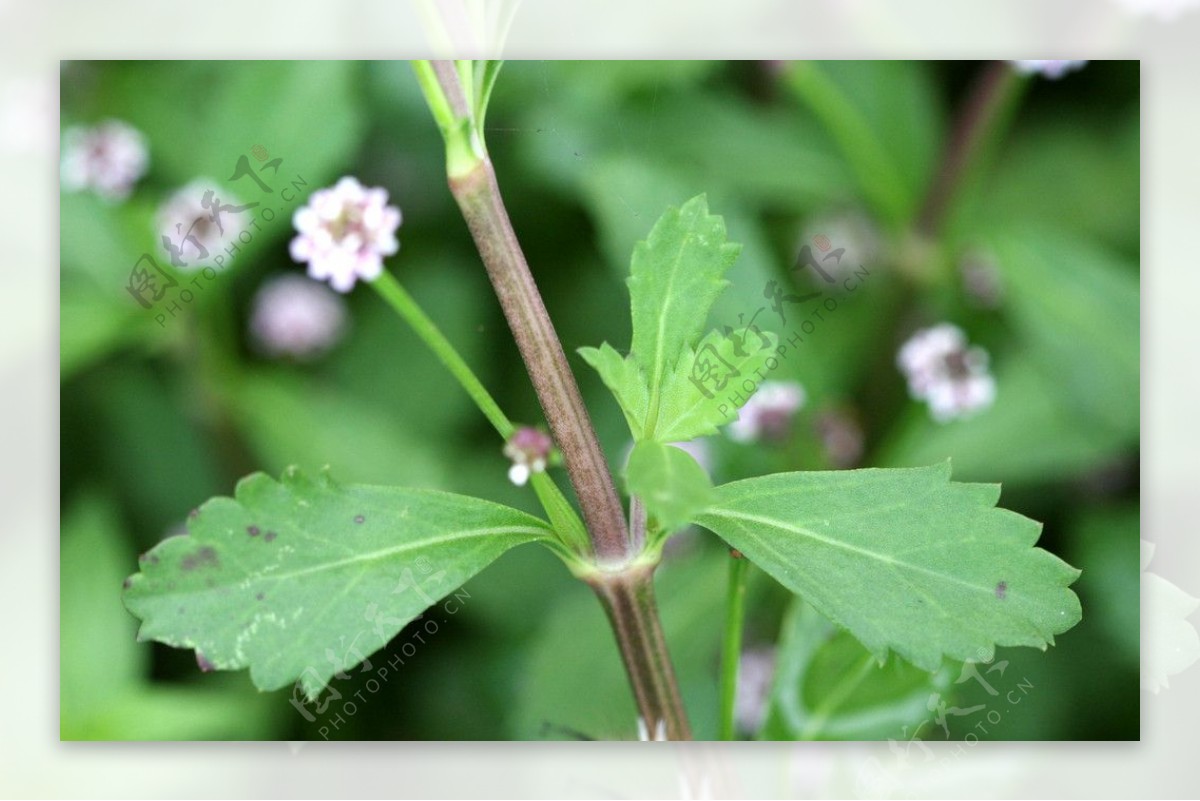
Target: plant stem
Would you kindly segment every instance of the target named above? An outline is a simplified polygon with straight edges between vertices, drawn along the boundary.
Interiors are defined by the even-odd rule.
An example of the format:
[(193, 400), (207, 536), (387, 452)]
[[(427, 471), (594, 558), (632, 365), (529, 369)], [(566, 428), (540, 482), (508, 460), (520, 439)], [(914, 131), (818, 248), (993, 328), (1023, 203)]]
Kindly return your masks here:
[[(593, 587), (610, 619), (643, 722), (653, 734), (661, 724), (668, 739), (690, 739), (690, 730), (654, 602), (652, 572), (657, 559), (638, 559), (640, 551), (633, 547), (611, 474), (560, 342), (511, 225), (491, 163), (474, 120), (465, 105), (457, 71), (449, 63), (418, 64), (417, 77), (446, 140), (448, 182), (471, 233), (515, 339), (582, 508), (594, 561), (576, 573)], [(640, 519), (634, 530), (645, 530), (645, 512), (636, 503), (633, 510)]]
[(727, 609), (722, 657), (721, 683), (720, 740), (735, 740), (735, 709), (739, 663), (740, 658), (744, 617), (744, 606), (746, 590), (746, 570), (748, 562), (741, 554), (731, 553), (727, 597)]
[(996, 61), (986, 67), (971, 92), (956, 121), (938, 172), (917, 218), (917, 231), (928, 238), (936, 237), (944, 223), (952, 201), (986, 160), (1012, 116), (1025, 83), (1007, 61)]
[(458, 381), (500, 435), (506, 440), (513, 434), (514, 426), (453, 346), (397, 280), (389, 272), (385, 271), (370, 284), (400, 315)]
[(690, 728), (669, 657), (654, 598), (651, 566), (639, 566), (617, 573), (593, 575), (589, 580), (607, 614), (617, 640), (644, 727), (651, 739), (691, 740)]
[(490, 160), (485, 157), (468, 174), (449, 180), (451, 188), (471, 232), (515, 338), (578, 497), (597, 557), (609, 563), (625, 563), (631, 555), (623, 513), (610, 473), (566, 357), (511, 226)]

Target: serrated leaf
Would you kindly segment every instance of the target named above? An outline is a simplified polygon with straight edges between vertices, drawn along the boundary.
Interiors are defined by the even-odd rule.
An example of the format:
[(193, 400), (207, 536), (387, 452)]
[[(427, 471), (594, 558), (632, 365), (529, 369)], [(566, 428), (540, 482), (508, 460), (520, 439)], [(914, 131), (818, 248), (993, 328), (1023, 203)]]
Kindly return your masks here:
[(626, 418), (631, 431), (636, 436), (643, 432), (649, 405), (648, 390), (638, 365), (633, 358), (623, 356), (606, 342), (598, 348), (585, 347), (577, 350), (584, 360), (598, 372), (607, 388), (612, 392)]
[(649, 393), (638, 365), (632, 356), (623, 357), (607, 343), (598, 348), (580, 348), (579, 353), (598, 373), (619, 403), (636, 441), (679, 442), (717, 433), (718, 427), (734, 421), (738, 410), (753, 394), (777, 351), (778, 336), (770, 332), (742, 330), (727, 336), (713, 330), (694, 348), (688, 348), (666, 377), (659, 399), (658, 423), (652, 432), (649, 416)]
[(836, 627), (801, 599), (796, 597), (787, 614), (782, 627), (768, 717), (758, 739), (831, 739), (850, 740), (894, 738), (909, 724), (917, 724), (928, 716), (927, 703), (931, 694), (944, 690), (951, 680), (947, 668), (931, 674), (894, 657), (881, 667), (873, 655), (847, 632)]
[(712, 530), (833, 621), (847, 629), (882, 661), (890, 649), (926, 671), (935, 671), (944, 659), (990, 661), (996, 645), (1045, 647), (1081, 619), (1079, 600), (1069, 588), (1080, 572), (1035, 545), (1041, 524), (998, 507), (999, 485), (951, 483), (949, 462), (925, 468), (786, 473), (734, 482), (716, 488), (714, 504), (693, 521)]
[(188, 521), (189, 535), (166, 539), (142, 557), (142, 571), (130, 579), (124, 597), (127, 608), (143, 621), (138, 637), (198, 650), (198, 658), (222, 671), (249, 667), (256, 687), (275, 690), (298, 680), (310, 698), (319, 693), (333, 675), (353, 666), (386, 644), (402, 627), (512, 547), (550, 535), (545, 523), (530, 515), (483, 500), (436, 491), (370, 486), (340, 486), (324, 475), (316, 479), (290, 468), (280, 483), (259, 472), (240, 481), (234, 498), (215, 498), (205, 503)]
[(773, 333), (752, 329), (733, 331), (727, 336), (717, 331), (710, 332), (695, 348), (688, 348), (664, 382), (659, 415), (660, 423), (653, 434), (659, 442), (677, 442), (717, 433), (717, 427), (732, 422), (737, 416), (737, 411), (755, 392), (777, 351), (778, 337)]
[(631, 452), (626, 470), (627, 487), (630, 494), (640, 498), (649, 514), (665, 532), (671, 532), (683, 527), (693, 515), (707, 506), (711, 499), (712, 487), (710, 478), (691, 455), (679, 448), (656, 442), (645, 441), (637, 443)]
[(705, 195), (700, 195), (688, 201), (679, 209), (669, 208), (656, 223), (647, 238), (635, 245), (629, 281), (632, 318), (632, 354), (641, 366), (650, 393), (652, 418), (656, 413), (656, 401), (668, 374), (680, 355), (700, 337), (713, 304), (727, 284), (724, 275), (738, 255), (741, 246), (727, 242), (724, 220), (718, 216), (709, 215)]

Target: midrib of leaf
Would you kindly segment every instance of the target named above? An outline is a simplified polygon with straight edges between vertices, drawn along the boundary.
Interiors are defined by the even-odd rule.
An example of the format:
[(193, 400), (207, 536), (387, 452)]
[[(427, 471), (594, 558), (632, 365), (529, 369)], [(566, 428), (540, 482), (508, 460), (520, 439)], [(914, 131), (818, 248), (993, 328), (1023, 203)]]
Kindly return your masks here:
[(661, 399), (661, 389), (664, 382), (666, 373), (664, 343), (666, 322), (675, 300), (674, 285), (679, 274), (679, 268), (686, 250), (694, 236), (694, 232), (689, 231), (682, 240), (668, 276), (666, 299), (658, 316), (654, 363), (654, 369), (650, 377), (651, 383), (650, 401), (643, 439), (653, 439), (658, 418)]
[[(950, 575), (897, 559), (890, 555), (863, 548), (823, 536), (808, 529), (789, 524), (781, 520), (747, 513), (722, 510), (718, 512), (709, 512), (716, 516), (744, 520), (790, 531), (828, 545), (876, 559), (893, 567), (905, 568), (967, 587), (991, 595), (995, 588), (975, 584)], [(775, 556), (786, 563), (791, 561), (771, 546), (769, 539), (763, 537), (759, 542)], [(900, 504), (894, 508), (903, 508)]]
[[(283, 573), (262, 572), (242, 578), (233, 584), (215, 584), (211, 587), (172, 591), (164, 591), (156, 594), (166, 597), (184, 596), (210, 593), (221, 587), (235, 586), (248, 579), (258, 581), (279, 581), (326, 571), (332, 571), (345, 566), (358, 563), (379, 561), (409, 551), (469, 539), (506, 534), (528, 534), (540, 538), (546, 538), (548, 530), (541, 528), (513, 526), (473, 530), (457, 534), (414, 542), (409, 542), (387, 548), (360, 554), (333, 562), (329, 562)], [(353, 582), (342, 591), (347, 591), (353, 586)]]

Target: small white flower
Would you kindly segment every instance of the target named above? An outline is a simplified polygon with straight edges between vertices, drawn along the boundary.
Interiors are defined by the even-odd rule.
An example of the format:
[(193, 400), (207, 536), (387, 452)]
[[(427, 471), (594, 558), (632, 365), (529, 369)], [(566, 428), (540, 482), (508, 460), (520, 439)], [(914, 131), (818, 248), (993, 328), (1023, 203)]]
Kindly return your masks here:
[(547, 465), (553, 446), (553, 441), (544, 431), (531, 427), (526, 426), (517, 428), (507, 441), (503, 451), (504, 455), (514, 462), (508, 471), (509, 481), (518, 486), (525, 485), (533, 473), (543, 472)]
[(322, 354), (335, 344), (343, 330), (346, 316), (344, 299), (324, 285), (299, 275), (288, 274), (269, 280), (259, 289), (254, 298), (250, 322), (250, 331), (259, 350), (270, 357), (291, 357), (304, 360)]
[(1039, 74), (1046, 78), (1057, 79), (1072, 71), (1077, 70), (1088, 62), (1085, 60), (1015, 60), (1011, 62), (1020, 74)]
[(789, 434), (792, 417), (805, 403), (805, 392), (799, 383), (792, 381), (764, 381), (755, 393), (739, 411), (737, 419), (727, 427), (726, 431), (730, 438), (737, 442), (748, 443), (763, 439), (778, 441), (784, 439)]
[(134, 185), (146, 172), (148, 165), (148, 150), (145, 137), (133, 127), (119, 120), (108, 120), (89, 128), (70, 128), (63, 133), (62, 144), (61, 179), (64, 187), (72, 191), (89, 189), (110, 200), (121, 200), (129, 195)]
[(988, 354), (980, 347), (970, 347), (962, 330), (952, 324), (945, 323), (917, 332), (902, 346), (897, 355), (897, 365), (906, 377), (910, 395), (915, 399), (927, 402), (933, 419), (942, 422), (969, 416), (992, 405), (996, 391), (995, 382), (988, 370)]
[[(881, 233), (872, 220), (861, 211), (851, 210), (816, 217), (806, 222), (803, 228), (803, 238), (796, 248), (799, 253), (806, 244), (810, 246), (810, 252), (822, 270), (836, 279), (850, 274), (861, 266), (878, 263), (883, 244)], [(820, 276), (809, 271), (814, 283), (824, 283)]]
[(319, 280), (328, 280), (333, 288), (341, 292), (348, 292), (359, 279), (371, 281), (382, 273), (383, 257), (395, 254), (399, 247), (395, 233), (401, 221), (401, 212), (395, 207), (387, 205), (388, 192), (381, 188), (364, 188), (354, 177), (343, 177), (334, 187), (320, 190), (311, 195), (308, 205), (295, 211), (293, 223), (299, 235), (290, 242), (290, 253), (295, 262), (308, 262), (308, 275)]
[(160, 239), (160, 244), (171, 256), (172, 264), (185, 271), (194, 271), (211, 264), (219, 257), (226, 264), (237, 252), (228, 249), (238, 245), (239, 235), (247, 228), (248, 209), (212, 179), (202, 178), (193, 181), (173, 194), (159, 209), (156, 216), (156, 226)]

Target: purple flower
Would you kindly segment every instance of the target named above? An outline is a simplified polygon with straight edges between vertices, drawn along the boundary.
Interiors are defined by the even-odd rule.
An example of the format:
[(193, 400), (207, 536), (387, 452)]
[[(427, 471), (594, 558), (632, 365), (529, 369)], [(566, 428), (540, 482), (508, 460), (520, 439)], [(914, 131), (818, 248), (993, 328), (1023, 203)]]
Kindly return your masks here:
[(967, 417), (990, 406), (994, 400), (996, 391), (995, 382), (988, 370), (988, 354), (980, 347), (969, 347), (963, 330), (951, 324), (944, 323), (917, 332), (902, 346), (897, 355), (897, 365), (906, 376), (910, 395), (915, 399), (927, 402), (933, 419), (938, 422)]
[(72, 191), (89, 189), (110, 200), (121, 200), (128, 196), (136, 182), (145, 174), (148, 164), (148, 152), (145, 138), (138, 130), (119, 120), (108, 120), (90, 128), (72, 128), (65, 131), (62, 138), (61, 180), (64, 187)]
[(747, 443), (764, 439), (778, 441), (785, 439), (790, 431), (792, 417), (805, 403), (805, 393), (801, 385), (793, 381), (764, 381), (750, 399), (738, 412), (738, 417), (726, 430), (729, 437), (738, 442)]
[(270, 357), (290, 357), (303, 360), (312, 358), (325, 352), (338, 340), (344, 328), (346, 315), (344, 299), (324, 285), (299, 275), (288, 274), (268, 280), (258, 291), (254, 299), (250, 322), (250, 331), (259, 350)]
[(544, 472), (553, 447), (553, 442), (549, 435), (536, 428), (526, 426), (517, 428), (507, 441), (503, 451), (505, 456), (512, 460), (513, 464), (509, 471), (509, 478), (516, 486), (522, 486), (527, 483), (532, 473)]
[(382, 273), (383, 257), (395, 254), (399, 247), (395, 233), (401, 221), (400, 209), (387, 205), (388, 192), (381, 188), (364, 188), (354, 177), (343, 177), (334, 187), (317, 191), (311, 196), (308, 205), (297, 210), (292, 221), (299, 234), (290, 244), (291, 257), (298, 262), (308, 262), (308, 276), (318, 280), (329, 280), (331, 286), (340, 292), (348, 292), (359, 279), (370, 281)]

